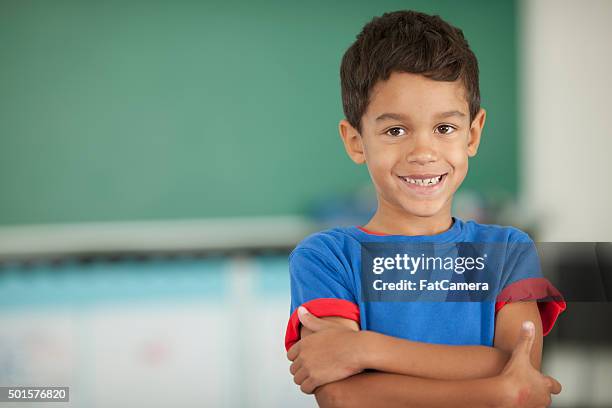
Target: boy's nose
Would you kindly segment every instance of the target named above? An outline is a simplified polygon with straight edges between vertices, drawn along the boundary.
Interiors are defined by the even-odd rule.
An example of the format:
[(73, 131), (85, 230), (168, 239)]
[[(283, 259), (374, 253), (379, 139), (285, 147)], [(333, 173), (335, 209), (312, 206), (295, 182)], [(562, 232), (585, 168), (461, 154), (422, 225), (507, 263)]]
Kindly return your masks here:
[(417, 136), (414, 141), (412, 148), (408, 153), (407, 160), (410, 162), (418, 164), (425, 164), (437, 161), (437, 152), (433, 143), (430, 137), (424, 136)]

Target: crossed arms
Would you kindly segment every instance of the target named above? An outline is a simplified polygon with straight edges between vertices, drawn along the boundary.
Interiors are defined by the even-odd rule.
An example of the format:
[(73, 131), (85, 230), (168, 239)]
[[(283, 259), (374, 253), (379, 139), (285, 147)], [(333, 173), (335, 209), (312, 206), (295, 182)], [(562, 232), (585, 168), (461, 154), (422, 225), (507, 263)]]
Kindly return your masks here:
[[(550, 405), (552, 394), (560, 393), (561, 387), (557, 380), (539, 373), (542, 351), (542, 326), (536, 302), (509, 303), (497, 313), (494, 346), (449, 346), (410, 341), (359, 329), (358, 324), (351, 320), (338, 317), (319, 318), (309, 313), (300, 313), (301, 339), (288, 351), (287, 356), (292, 362), (289, 370), (304, 393), (314, 393), (320, 407), (450, 407), (541, 407)], [(525, 320), (534, 323), (524, 325)]]

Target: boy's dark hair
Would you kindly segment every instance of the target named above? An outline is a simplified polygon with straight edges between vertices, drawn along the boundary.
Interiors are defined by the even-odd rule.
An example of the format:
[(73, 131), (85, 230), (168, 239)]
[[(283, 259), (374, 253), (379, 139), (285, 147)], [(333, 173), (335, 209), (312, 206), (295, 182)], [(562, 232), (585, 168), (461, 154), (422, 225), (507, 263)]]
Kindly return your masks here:
[(361, 119), (368, 105), (371, 89), (380, 80), (387, 80), (392, 72), (405, 72), (421, 74), (431, 79), (441, 81), (454, 81), (461, 78), (465, 86), (471, 122), (480, 108), (480, 98), (477, 60), (464, 37), (461, 30), (449, 24), (436, 15), (432, 16), (414, 11), (406, 10), (386, 13), (379, 17), (375, 17), (363, 27), (356, 40), (348, 49), (343, 56), (340, 69), (341, 89), (344, 114), (348, 122), (361, 133)]

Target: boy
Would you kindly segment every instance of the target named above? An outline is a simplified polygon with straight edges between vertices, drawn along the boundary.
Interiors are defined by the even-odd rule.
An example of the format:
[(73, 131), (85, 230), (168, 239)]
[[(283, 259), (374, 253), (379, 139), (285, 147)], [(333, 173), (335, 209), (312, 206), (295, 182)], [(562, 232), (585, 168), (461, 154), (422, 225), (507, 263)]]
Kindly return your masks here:
[[(290, 372), (305, 393), (314, 393), (320, 406), (413, 407), (538, 407), (550, 405), (550, 395), (560, 392), (559, 382), (539, 373), (543, 336), (549, 332), (566, 303), (534, 266), (534, 244), (526, 234), (514, 228), (465, 222), (450, 215), (453, 195), (467, 174), (468, 158), (476, 155), (486, 114), (480, 106), (477, 62), (461, 31), (437, 17), (411, 11), (398, 11), (374, 18), (364, 28), (342, 59), (340, 72), (345, 119), (339, 123), (339, 131), (348, 155), (357, 164), (366, 163), (377, 193), (378, 210), (364, 227), (333, 228), (305, 238), (290, 255), (291, 291), (291, 315), (286, 334), (287, 357), (292, 361)], [(361, 272), (365, 244), (403, 245), (479, 243), (502, 245), (505, 253), (496, 267), (496, 301), (421, 302), (417, 301), (368, 301)], [(553, 295), (554, 301), (534, 302)]]

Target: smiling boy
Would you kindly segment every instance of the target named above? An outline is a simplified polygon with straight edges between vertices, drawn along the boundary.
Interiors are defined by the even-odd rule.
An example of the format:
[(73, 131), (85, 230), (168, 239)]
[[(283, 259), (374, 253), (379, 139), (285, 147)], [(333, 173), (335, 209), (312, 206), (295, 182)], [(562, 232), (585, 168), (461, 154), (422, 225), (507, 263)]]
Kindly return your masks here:
[[(377, 193), (378, 208), (366, 225), (328, 229), (305, 238), (290, 255), (291, 291), (291, 314), (285, 338), (291, 373), (304, 392), (315, 394), (320, 406), (352, 406), (470, 407), (507, 406), (536, 407), (550, 405), (550, 395), (561, 390), (557, 381), (540, 373), (543, 334), (548, 334), (565, 305), (552, 285), (533, 266), (534, 246), (529, 236), (515, 228), (466, 222), (450, 214), (453, 196), (467, 175), (469, 159), (477, 153), (487, 112), (480, 107), (477, 62), (461, 31), (437, 17), (412, 11), (397, 11), (372, 19), (344, 55), (341, 66), (342, 99), (345, 116), (338, 126), (348, 156), (357, 164), (366, 164)], [(493, 301), (467, 302), (372, 302), (365, 298), (361, 270), (363, 244), (372, 243), (403, 245), (468, 243), (504, 244), (504, 256), (497, 269), (498, 295)], [(554, 301), (535, 302), (553, 295)]]

